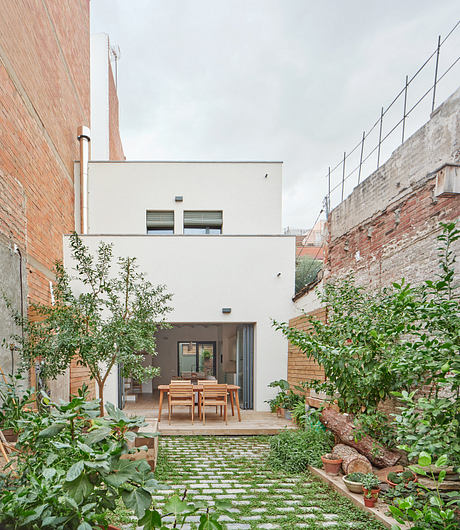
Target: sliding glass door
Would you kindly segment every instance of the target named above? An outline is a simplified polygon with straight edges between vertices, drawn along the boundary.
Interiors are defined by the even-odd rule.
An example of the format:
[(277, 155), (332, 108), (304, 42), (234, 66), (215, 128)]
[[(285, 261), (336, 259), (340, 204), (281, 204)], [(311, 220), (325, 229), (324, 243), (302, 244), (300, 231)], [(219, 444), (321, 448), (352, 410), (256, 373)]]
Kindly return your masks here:
[(253, 409), (253, 397), (254, 361), (254, 324), (244, 324), (237, 327), (237, 339), (236, 372), (237, 385), (240, 386), (239, 395), (241, 408), (246, 409)]
[(178, 376), (185, 378), (200, 378), (204, 379), (216, 376), (216, 342), (178, 342)]

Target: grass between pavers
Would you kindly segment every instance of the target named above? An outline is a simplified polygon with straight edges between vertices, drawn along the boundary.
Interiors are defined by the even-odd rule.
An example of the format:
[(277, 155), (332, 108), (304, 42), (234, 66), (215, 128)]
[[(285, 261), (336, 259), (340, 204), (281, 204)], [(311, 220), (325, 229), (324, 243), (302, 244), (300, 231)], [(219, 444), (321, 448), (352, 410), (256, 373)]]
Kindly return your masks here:
[[(200, 436), (188, 437), (165, 437), (160, 438), (160, 447), (156, 474), (159, 481), (171, 490), (161, 490), (155, 497), (156, 508), (161, 511), (167, 498), (175, 492), (182, 494), (187, 488), (187, 500), (199, 499), (210, 505), (223, 496), (231, 501), (233, 506), (233, 520), (225, 520), (229, 528), (245, 528), (249, 529), (268, 528), (290, 529), (299, 527), (315, 529), (332, 527), (338, 529), (353, 528), (370, 530), (384, 528), (381, 524), (356, 507), (348, 500), (338, 494), (310, 473), (292, 474), (274, 471), (267, 464), (269, 449), (269, 437), (256, 436), (220, 437)], [(130, 514), (120, 506), (114, 522), (125, 525), (130, 523)], [(186, 527), (191, 529), (197, 528), (193, 517)]]

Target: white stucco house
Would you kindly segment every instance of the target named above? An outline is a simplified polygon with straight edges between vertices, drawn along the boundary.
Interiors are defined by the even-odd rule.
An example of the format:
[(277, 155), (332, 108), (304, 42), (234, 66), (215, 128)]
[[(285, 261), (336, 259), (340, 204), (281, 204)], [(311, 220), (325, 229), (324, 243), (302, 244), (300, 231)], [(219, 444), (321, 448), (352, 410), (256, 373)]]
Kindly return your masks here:
[[(100, 241), (114, 243), (114, 256), (134, 256), (151, 282), (165, 284), (173, 296), (173, 311), (167, 318), (174, 326), (157, 334), (158, 356), (147, 356), (144, 361), (160, 367), (162, 375), (142, 384), (120, 379), (115, 367), (105, 387), (105, 400), (122, 405), (129, 394), (154, 396), (158, 384), (169, 383), (171, 377), (195, 372), (202, 376), (215, 376), (219, 382), (237, 384), (241, 387), (240, 400), (243, 409), (268, 410), (265, 400), (273, 396), (273, 389), (266, 387), (270, 382), (287, 376), (287, 343), (282, 334), (273, 329), (271, 319), (288, 320), (294, 311), (295, 237), (283, 235), (281, 222), (282, 164), (278, 162), (132, 162), (90, 161), (88, 165), (85, 190), (87, 203), (83, 213), (76, 211), (76, 227), (81, 226), (80, 215), (87, 215), (84, 243), (95, 251)], [(72, 267), (67, 235), (64, 239), (64, 264), (68, 269)], [(76, 185), (79, 189), (79, 162), (75, 168)]]

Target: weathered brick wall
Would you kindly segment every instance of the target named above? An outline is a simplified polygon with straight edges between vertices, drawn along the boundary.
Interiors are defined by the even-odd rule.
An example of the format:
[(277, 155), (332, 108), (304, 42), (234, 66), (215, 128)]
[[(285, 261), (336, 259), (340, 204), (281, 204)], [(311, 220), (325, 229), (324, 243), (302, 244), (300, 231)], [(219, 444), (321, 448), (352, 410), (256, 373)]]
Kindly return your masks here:
[(78, 364), (77, 359), (73, 359), (70, 368), (70, 394), (76, 395), (80, 387), (85, 383), (88, 385), (90, 391), (89, 396), (90, 399), (94, 399), (96, 396), (96, 386), (94, 381), (90, 379), (90, 373), (87, 367)]
[[(434, 112), (430, 120), (401, 146), (382, 167), (357, 187), (347, 199), (330, 213), (328, 226), (329, 234), (326, 273), (326, 277), (340, 277), (352, 270), (358, 283), (375, 287), (385, 286), (404, 277), (412, 283), (418, 283), (433, 276), (438, 267), (436, 237), (439, 233), (439, 221), (444, 222), (458, 218), (460, 211), (460, 196), (437, 198), (434, 194), (435, 181), (434, 172), (446, 163), (460, 163), (460, 88)], [(456, 248), (460, 255), (460, 244)]]
[(112, 69), (109, 61), (109, 77), (108, 75), (109, 83), (109, 154), (110, 160), (125, 160), (119, 129), (119, 103)]
[[(317, 379), (324, 380), (324, 371), (322, 367), (317, 364), (314, 360), (306, 355), (297, 347), (289, 343), (288, 350), (288, 380), (291, 385), (299, 384), (300, 382)], [(301, 315), (294, 318), (289, 321), (289, 325), (303, 331), (307, 331), (311, 330), (311, 325), (308, 321), (305, 315)], [(326, 308), (320, 308), (305, 314), (326, 323), (327, 313)]]
[[(90, 125), (89, 82), (89, 0), (76, 0), (72, 2), (54, 2), (50, 0), (0, 0), (0, 190), (0, 236), (6, 246), (18, 245), (27, 264), (27, 278), (28, 298), (30, 302), (50, 303), (50, 282), (54, 277), (52, 270), (55, 260), (62, 259), (62, 235), (74, 229), (74, 203), (73, 160), (78, 158), (77, 126)], [(11, 287), (19, 288), (16, 278), (2, 278), (2, 282), (11, 282)]]

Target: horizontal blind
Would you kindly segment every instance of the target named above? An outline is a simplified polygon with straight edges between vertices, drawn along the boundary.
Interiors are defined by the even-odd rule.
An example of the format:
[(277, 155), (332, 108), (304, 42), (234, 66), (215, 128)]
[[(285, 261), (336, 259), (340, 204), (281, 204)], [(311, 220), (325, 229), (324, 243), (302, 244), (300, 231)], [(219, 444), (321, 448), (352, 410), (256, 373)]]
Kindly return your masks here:
[(146, 211), (146, 217), (147, 229), (165, 228), (174, 228), (174, 211)]
[(189, 228), (197, 227), (201, 227), (220, 228), (222, 225), (222, 211), (184, 211), (184, 227)]

